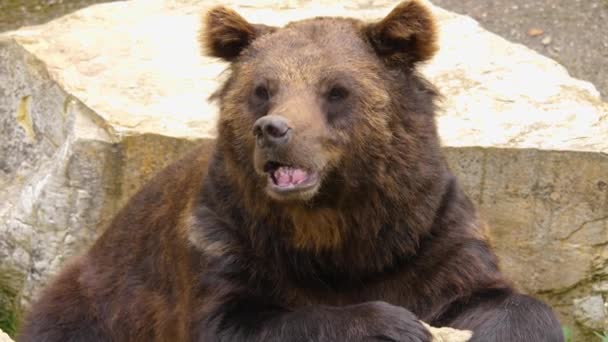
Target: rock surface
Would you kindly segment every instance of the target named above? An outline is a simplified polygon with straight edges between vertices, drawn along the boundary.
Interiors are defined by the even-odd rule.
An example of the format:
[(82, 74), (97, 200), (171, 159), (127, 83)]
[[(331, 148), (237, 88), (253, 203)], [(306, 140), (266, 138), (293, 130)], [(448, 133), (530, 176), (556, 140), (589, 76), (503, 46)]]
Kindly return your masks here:
[(575, 311), (574, 313), (576, 321), (586, 327), (595, 331), (604, 331), (608, 316), (606, 313), (606, 306), (603, 297), (600, 295), (594, 295), (574, 300)]
[(0, 342), (13, 342), (13, 340), (5, 333), (1, 330), (0, 331)]
[[(22, 302), (27, 303), (50, 275), (57, 271), (66, 258), (88, 247), (119, 207), (156, 171), (197, 143), (212, 143), (217, 108), (205, 100), (218, 85), (225, 64), (200, 56), (196, 38), (202, 10), (220, 1), (184, 0), (134, 0), (93, 6), (41, 26), (26, 28), (0, 35), (0, 267), (9, 268), (20, 275)], [(504, 270), (524, 292), (537, 295), (552, 304), (565, 324), (574, 325), (574, 299), (594, 296), (606, 304), (606, 293), (598, 290), (608, 277), (608, 109), (591, 84), (571, 78), (565, 69), (553, 61), (483, 30), (474, 20), (435, 8), (441, 27), (440, 53), (422, 70), (444, 95), (438, 123), (448, 159), (487, 222)], [(386, 14), (395, 3), (383, 0), (350, 2), (290, 0), (231, 1), (220, 2), (235, 7), (252, 21), (279, 25), (295, 19), (319, 15), (342, 15), (373, 19)], [(585, 330), (575, 330), (575, 336), (589, 336)]]

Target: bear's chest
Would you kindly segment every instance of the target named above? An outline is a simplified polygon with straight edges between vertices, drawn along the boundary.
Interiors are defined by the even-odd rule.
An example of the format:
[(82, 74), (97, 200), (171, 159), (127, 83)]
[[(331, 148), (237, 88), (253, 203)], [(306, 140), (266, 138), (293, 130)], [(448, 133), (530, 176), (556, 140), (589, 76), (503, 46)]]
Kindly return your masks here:
[(284, 280), (275, 284), (281, 288), (276, 292), (279, 297), (274, 299), (284, 303), (287, 307), (294, 309), (313, 305), (344, 306), (373, 301), (382, 301), (406, 308), (420, 317), (426, 317), (438, 309), (442, 304), (438, 296), (430, 296), (428, 292), (428, 279), (419, 278), (409, 270), (364, 280), (344, 280), (340, 282), (333, 279), (323, 285), (323, 281), (318, 279), (314, 286), (292, 280)]

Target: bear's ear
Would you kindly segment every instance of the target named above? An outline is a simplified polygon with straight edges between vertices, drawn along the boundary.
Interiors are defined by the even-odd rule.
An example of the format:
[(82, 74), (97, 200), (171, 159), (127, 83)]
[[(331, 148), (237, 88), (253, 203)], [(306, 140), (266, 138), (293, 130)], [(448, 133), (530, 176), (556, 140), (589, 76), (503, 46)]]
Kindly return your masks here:
[(203, 23), (199, 38), (205, 55), (221, 58), (227, 61), (233, 61), (241, 52), (245, 48), (255, 39), (262, 35), (276, 30), (276, 28), (264, 25), (254, 24), (247, 22), (244, 18), (234, 11), (228, 8), (221, 6), (210, 9), (203, 18)]
[(411, 67), (416, 63), (430, 59), (437, 50), (437, 33), (436, 24), (430, 9), (419, 0), (408, 0), (399, 4), (381, 21), (364, 26), (364, 33), (378, 55), (392, 65), (400, 65)]

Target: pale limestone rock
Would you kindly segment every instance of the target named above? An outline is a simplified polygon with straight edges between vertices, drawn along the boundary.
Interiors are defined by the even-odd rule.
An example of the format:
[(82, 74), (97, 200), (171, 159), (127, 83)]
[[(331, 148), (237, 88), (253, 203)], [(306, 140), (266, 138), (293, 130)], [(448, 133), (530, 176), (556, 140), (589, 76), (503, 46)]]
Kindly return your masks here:
[(593, 285), (593, 290), (596, 292), (604, 294), (608, 294), (608, 281), (602, 281)]
[[(225, 64), (200, 56), (196, 39), (202, 10), (217, 3), (233, 6), (252, 21), (279, 25), (295, 19), (319, 15), (340, 15), (371, 19), (383, 16), (394, 5), (394, 1), (270, 1), (134, 0), (93, 6), (37, 27), (25, 28), (0, 36), (0, 266), (9, 266), (23, 274), (25, 302), (67, 257), (87, 247), (124, 201), (157, 170), (200, 141), (210, 144), (215, 134), (216, 107), (205, 100), (220, 82)], [(485, 219), (506, 273), (527, 293), (547, 295), (565, 323), (572, 325), (573, 295), (589, 294), (598, 280), (608, 278), (608, 107), (591, 84), (571, 78), (563, 67), (553, 61), (485, 31), (472, 19), (434, 8), (440, 22), (440, 53), (422, 70), (444, 95), (438, 121), (448, 160)]]
[(608, 318), (607, 309), (602, 296), (595, 295), (574, 300), (574, 305), (575, 311), (574, 313), (576, 321), (584, 326), (596, 331), (604, 331)]
[(1, 330), (0, 331), (0, 342), (13, 342), (13, 340), (5, 333)]

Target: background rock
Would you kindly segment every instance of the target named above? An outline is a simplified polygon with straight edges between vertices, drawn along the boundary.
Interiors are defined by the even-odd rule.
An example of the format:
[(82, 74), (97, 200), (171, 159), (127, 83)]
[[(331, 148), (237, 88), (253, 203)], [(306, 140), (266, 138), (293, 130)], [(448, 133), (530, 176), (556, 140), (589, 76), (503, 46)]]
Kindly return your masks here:
[(605, 311), (605, 305), (603, 297), (599, 295), (594, 295), (574, 300), (575, 312), (575, 318), (577, 322), (590, 329), (597, 331), (602, 331), (605, 327), (606, 322), (608, 318)]
[[(25, 28), (0, 36), (0, 266), (18, 275), (21, 299), (25, 304), (70, 255), (81, 252), (97, 237), (114, 213), (153, 173), (199, 142), (210, 145), (215, 133), (216, 106), (205, 101), (218, 84), (225, 64), (200, 56), (196, 38), (201, 10), (220, 1), (184, 0), (135, 0), (92, 6), (38, 27)], [(441, 27), (440, 53), (423, 71), (444, 95), (438, 122), (449, 162), (490, 226), (490, 232), (504, 268), (521, 289), (551, 303), (565, 324), (574, 325), (575, 299), (591, 297), (606, 303), (606, 293), (599, 290), (608, 278), (608, 122), (608, 108), (592, 85), (571, 78), (563, 67), (553, 61), (483, 30), (474, 20), (436, 8)], [(372, 19), (388, 13), (393, 1), (318, 1), (257, 1), (253, 2), (221, 1), (238, 9), (251, 20), (274, 25), (316, 15), (343, 15)], [(574, 338), (590, 338), (589, 329), (578, 323)]]
[(601, 34), (608, 31), (608, 1), (604, 0), (520, 0), (498, 1), (472, 0), (432, 0), (436, 5), (463, 14), (471, 16), (480, 22), (482, 26), (512, 41), (524, 44), (538, 52), (554, 59), (568, 68), (569, 72), (576, 77), (590, 81), (595, 85), (606, 100), (608, 95), (608, 70), (602, 66), (608, 65), (608, 34)]
[(1, 330), (0, 331), (0, 342), (13, 342), (13, 340), (5, 333)]

